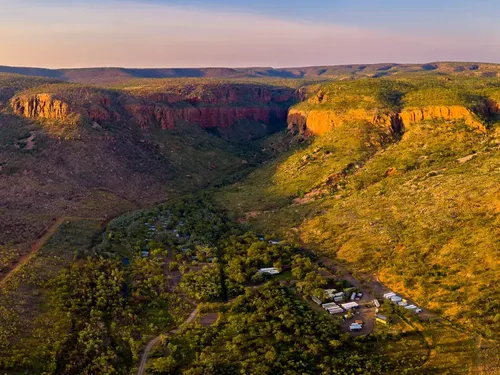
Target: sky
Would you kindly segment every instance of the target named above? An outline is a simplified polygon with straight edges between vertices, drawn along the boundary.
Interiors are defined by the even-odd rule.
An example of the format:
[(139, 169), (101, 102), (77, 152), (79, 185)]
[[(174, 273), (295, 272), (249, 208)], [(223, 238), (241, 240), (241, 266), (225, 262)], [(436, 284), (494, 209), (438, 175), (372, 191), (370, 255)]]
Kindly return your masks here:
[(163, 67), (283, 67), (392, 62), (471, 61), (500, 62), (500, 24), (497, 20), (500, 4), (498, 0), (239, 0), (85, 0), (0, 0), (0, 65), (60, 68), (113, 66), (146, 68)]

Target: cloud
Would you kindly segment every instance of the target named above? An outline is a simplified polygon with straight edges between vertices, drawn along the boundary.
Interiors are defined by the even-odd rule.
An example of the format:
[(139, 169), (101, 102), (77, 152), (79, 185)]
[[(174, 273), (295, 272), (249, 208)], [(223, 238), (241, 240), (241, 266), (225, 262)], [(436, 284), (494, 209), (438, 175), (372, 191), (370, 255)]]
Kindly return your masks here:
[(0, 0), (0, 64), (23, 66), (64, 67), (104, 66), (157, 67), (246, 66), (290, 66), (380, 62), (408, 62), (438, 60), (483, 60), (500, 61), (498, 42), (484, 39), (480, 42), (466, 37), (417, 34), (402, 34), (395, 31), (287, 20), (257, 15), (202, 10), (197, 8), (114, 1), (61, 4), (56, 2), (42, 4), (26, 0), (10, 1)]

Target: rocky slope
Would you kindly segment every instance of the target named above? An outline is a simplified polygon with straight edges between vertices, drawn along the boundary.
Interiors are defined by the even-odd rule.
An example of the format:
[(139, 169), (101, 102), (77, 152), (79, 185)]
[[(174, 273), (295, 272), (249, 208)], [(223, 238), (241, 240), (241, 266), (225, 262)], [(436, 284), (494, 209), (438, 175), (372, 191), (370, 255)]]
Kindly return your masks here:
[(163, 81), (156, 87), (145, 86), (115, 89), (89, 87), (37, 79), (22, 79), (22, 84), (17, 84), (19, 76), (10, 76), (0, 81), (0, 95), (4, 103), (0, 118), (0, 245), (13, 241), (17, 243), (29, 242), (54, 219), (62, 216), (95, 217), (100, 218), (148, 205), (197, 189), (240, 170), (260, 157), (259, 148), (248, 142), (286, 127), (287, 108), (295, 101), (295, 89), (256, 84), (199, 83), (187, 82), (174, 85)]
[[(498, 94), (481, 86), (469, 93), (465, 87), (454, 90), (449, 86), (460, 83), (435, 81), (438, 89), (433, 88), (431, 93), (426, 87), (411, 86), (402, 81), (375, 81), (362, 80), (349, 83), (328, 84), (324, 87), (316, 88), (308, 93), (306, 100), (292, 107), (289, 111), (287, 121), (289, 130), (297, 133), (315, 135), (321, 135), (346, 124), (356, 122), (366, 122), (381, 128), (391, 129), (397, 134), (418, 123), (432, 121), (443, 121), (447, 122), (460, 121), (470, 127), (486, 133), (486, 124), (497, 119), (500, 110)], [(357, 95), (355, 90), (361, 90)], [(425, 99), (428, 93), (430, 98)], [(491, 82), (492, 88), (495, 82)]]
[[(243, 85), (209, 85), (201, 88), (197, 87), (198, 91), (169, 92), (168, 88), (163, 92), (136, 94), (132, 91), (118, 92), (88, 88), (68, 87), (57, 87), (52, 93), (53, 87), (48, 87), (48, 92), (34, 92), (22, 93), (12, 98), (10, 104), (15, 113), (31, 119), (45, 119), (71, 123), (90, 123), (100, 125), (119, 122), (136, 124), (143, 130), (159, 129), (174, 129), (177, 120), (196, 124), (205, 129), (214, 128), (230, 129), (241, 121), (249, 121), (249, 127), (268, 127), (271, 131), (285, 125), (288, 108), (295, 100), (295, 91), (290, 89), (241, 84)], [(250, 139), (252, 132), (249, 128)]]
[(500, 269), (498, 259), (500, 246), (499, 227), (500, 120), (498, 113), (500, 90), (495, 80), (408, 80), (384, 82), (372, 80), (331, 83), (310, 89), (306, 101), (291, 108), (288, 118), (289, 129), (303, 140), (302, 145), (285, 153), (256, 171), (245, 180), (216, 193), (220, 203), (256, 231), (291, 238), (344, 264), (352, 270), (374, 275), (390, 288), (449, 319), (466, 331), (494, 338), (499, 327), (498, 305), (500, 289), (495, 281), (499, 279)]

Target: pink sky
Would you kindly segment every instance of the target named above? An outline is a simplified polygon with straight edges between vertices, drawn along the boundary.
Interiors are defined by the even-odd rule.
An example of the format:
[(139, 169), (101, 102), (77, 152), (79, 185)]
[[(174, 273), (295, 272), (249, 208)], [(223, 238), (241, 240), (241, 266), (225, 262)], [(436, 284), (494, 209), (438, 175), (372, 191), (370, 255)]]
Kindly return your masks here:
[(380, 28), (364, 28), (330, 24), (318, 24), (238, 13), (227, 13), (161, 5), (138, 5), (132, 2), (125, 6), (114, 2), (86, 5), (37, 5), (26, 0), (12, 1), (0, 0), (0, 65), (52, 67), (121, 66), (136, 67), (267, 66), (275, 67), (383, 62), (423, 62), (439, 60), (469, 60), (500, 61), (500, 44), (497, 38), (475, 38), (464, 35), (435, 35), (423, 32), (411, 34), (389, 32)]

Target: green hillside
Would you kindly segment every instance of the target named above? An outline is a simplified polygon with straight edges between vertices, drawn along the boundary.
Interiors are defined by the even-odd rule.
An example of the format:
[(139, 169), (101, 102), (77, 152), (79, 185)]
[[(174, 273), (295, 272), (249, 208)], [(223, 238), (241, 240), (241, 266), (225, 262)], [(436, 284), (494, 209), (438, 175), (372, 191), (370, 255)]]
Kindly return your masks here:
[[(130, 71), (98, 70), (108, 86), (100, 87), (0, 73), (0, 352), (0, 372), (10, 374), (136, 374), (143, 357), (146, 373), (157, 374), (420, 374), (494, 374), (500, 366), (500, 285), (500, 85), (496, 77), (497, 64), (438, 63), (421, 65), (392, 64), (275, 70), (202, 71), (203, 77), (178, 78), (201, 71)], [(359, 308), (330, 314), (311, 297), (332, 303), (360, 302)], [(410, 311), (381, 297), (390, 289), (424, 311)], [(70, 71), (77, 80), (91, 78), (96, 71)], [(351, 332), (350, 323), (365, 324), (361, 332)], [(341, 291), (341, 302), (328, 295), (330, 290)], [(154, 73), (177, 77), (166, 79), (147, 76)], [(265, 268), (274, 268), (279, 274), (267, 274)]]
[[(310, 93), (308, 102), (299, 104), (298, 109), (341, 112), (356, 109), (386, 113), (404, 113), (406, 108), (444, 105), (465, 108), (475, 121), (482, 122), (482, 128), (470, 126), (460, 110), (456, 118), (431, 118), (410, 123), (401, 134), (396, 134), (382, 124), (373, 123), (372, 117), (355, 121), (345, 119), (320, 136), (308, 138), (304, 146), (294, 148), (252, 173), (248, 178), (215, 194), (219, 202), (258, 231), (280, 233), (300, 241), (303, 245), (342, 263), (352, 270), (376, 276), (387, 285), (465, 327), (488, 337), (494, 337), (500, 326), (498, 281), (500, 274), (498, 258), (500, 254), (499, 209), (500, 134), (495, 112), (480, 110), (498, 96), (497, 82), (489, 80), (413, 80), (406, 78), (388, 82), (368, 81), (327, 84)], [(399, 105), (393, 108), (385, 99), (397, 97)], [(402, 95), (387, 95), (387, 88)], [(318, 97), (322, 99), (322, 103), (314, 104)]]

